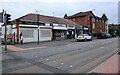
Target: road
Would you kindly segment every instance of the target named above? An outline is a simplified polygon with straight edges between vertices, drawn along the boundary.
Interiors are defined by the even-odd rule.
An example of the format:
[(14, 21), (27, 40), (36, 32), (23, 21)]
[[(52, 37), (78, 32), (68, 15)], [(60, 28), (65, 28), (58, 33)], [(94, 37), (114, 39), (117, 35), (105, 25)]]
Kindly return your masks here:
[(113, 55), (118, 51), (118, 38), (111, 38), (109, 39), (97, 39), (92, 41), (84, 42), (80, 42), (72, 41), (66, 44), (54, 46), (48, 46), (45, 48), (39, 49), (39, 48), (31, 50), (21, 51), (6, 53), (5, 52), (2, 56), (3, 60), (2, 59), (3, 67), (3, 73), (86, 73), (93, 69), (109, 58)]

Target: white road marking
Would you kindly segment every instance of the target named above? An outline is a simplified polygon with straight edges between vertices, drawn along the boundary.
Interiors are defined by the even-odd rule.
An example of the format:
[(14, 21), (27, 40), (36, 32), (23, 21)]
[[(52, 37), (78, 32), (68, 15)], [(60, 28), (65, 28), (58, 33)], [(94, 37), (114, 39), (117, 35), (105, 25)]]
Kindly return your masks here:
[(62, 66), (64, 63), (61, 63)]
[(71, 65), (70, 67), (72, 68), (74, 66)]
[(103, 48), (105, 47), (100, 47)]
[(49, 60), (48, 58), (47, 60)]

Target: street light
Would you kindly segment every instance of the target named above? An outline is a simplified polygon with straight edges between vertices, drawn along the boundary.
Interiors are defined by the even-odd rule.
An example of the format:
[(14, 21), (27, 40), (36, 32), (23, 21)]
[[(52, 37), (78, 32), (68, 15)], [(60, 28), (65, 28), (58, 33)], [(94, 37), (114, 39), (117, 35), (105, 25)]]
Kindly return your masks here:
[(39, 22), (39, 12), (41, 12), (44, 13), (41, 11), (37, 12), (39, 11), (36, 11), (37, 19), (38, 31), (38, 46), (39, 44), (39, 29), (40, 31)]
[(37, 18), (38, 30), (38, 46), (39, 44), (39, 15), (37, 10), (36, 12)]

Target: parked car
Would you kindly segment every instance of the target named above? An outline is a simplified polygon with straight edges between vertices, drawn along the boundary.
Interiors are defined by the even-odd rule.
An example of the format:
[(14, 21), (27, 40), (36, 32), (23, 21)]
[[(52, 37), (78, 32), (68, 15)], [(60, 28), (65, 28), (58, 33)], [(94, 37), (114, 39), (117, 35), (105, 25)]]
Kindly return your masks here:
[(97, 39), (106, 39), (107, 37), (107, 35), (105, 33), (101, 32), (99, 33), (97, 33)]
[(116, 34), (113, 32), (110, 33), (112, 37), (116, 37)]
[(106, 33), (106, 37), (108, 38), (112, 38), (112, 36), (108, 33)]
[(87, 34), (82, 34), (77, 37), (77, 41), (84, 40), (86, 42), (88, 40), (92, 41), (92, 36)]

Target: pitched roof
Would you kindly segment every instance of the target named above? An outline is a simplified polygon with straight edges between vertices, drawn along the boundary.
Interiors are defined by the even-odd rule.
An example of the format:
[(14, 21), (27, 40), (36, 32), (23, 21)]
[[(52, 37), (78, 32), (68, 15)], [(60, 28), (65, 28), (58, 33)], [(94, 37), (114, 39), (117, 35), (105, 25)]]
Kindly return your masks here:
[(92, 13), (94, 15), (92, 12), (93, 11), (88, 11), (86, 12), (80, 12), (75, 14), (71, 16), (65, 17), (68, 18), (72, 18), (81, 16), (85, 16), (89, 14), (90, 13)]
[(107, 17), (104, 13), (102, 16), (102, 19), (106, 21), (107, 20), (109, 19)]
[(101, 20), (101, 17), (95, 16), (95, 18)]
[[(65, 24), (74, 25), (78, 25), (78, 24), (72, 21), (65, 19), (51, 16), (42, 15), (38, 14), (39, 18), (39, 22), (46, 23), (54, 23)], [(17, 19), (16, 20), (20, 19), (18, 20), (23, 21), (37, 22), (37, 14), (29, 13), (31, 14), (28, 14)]]

